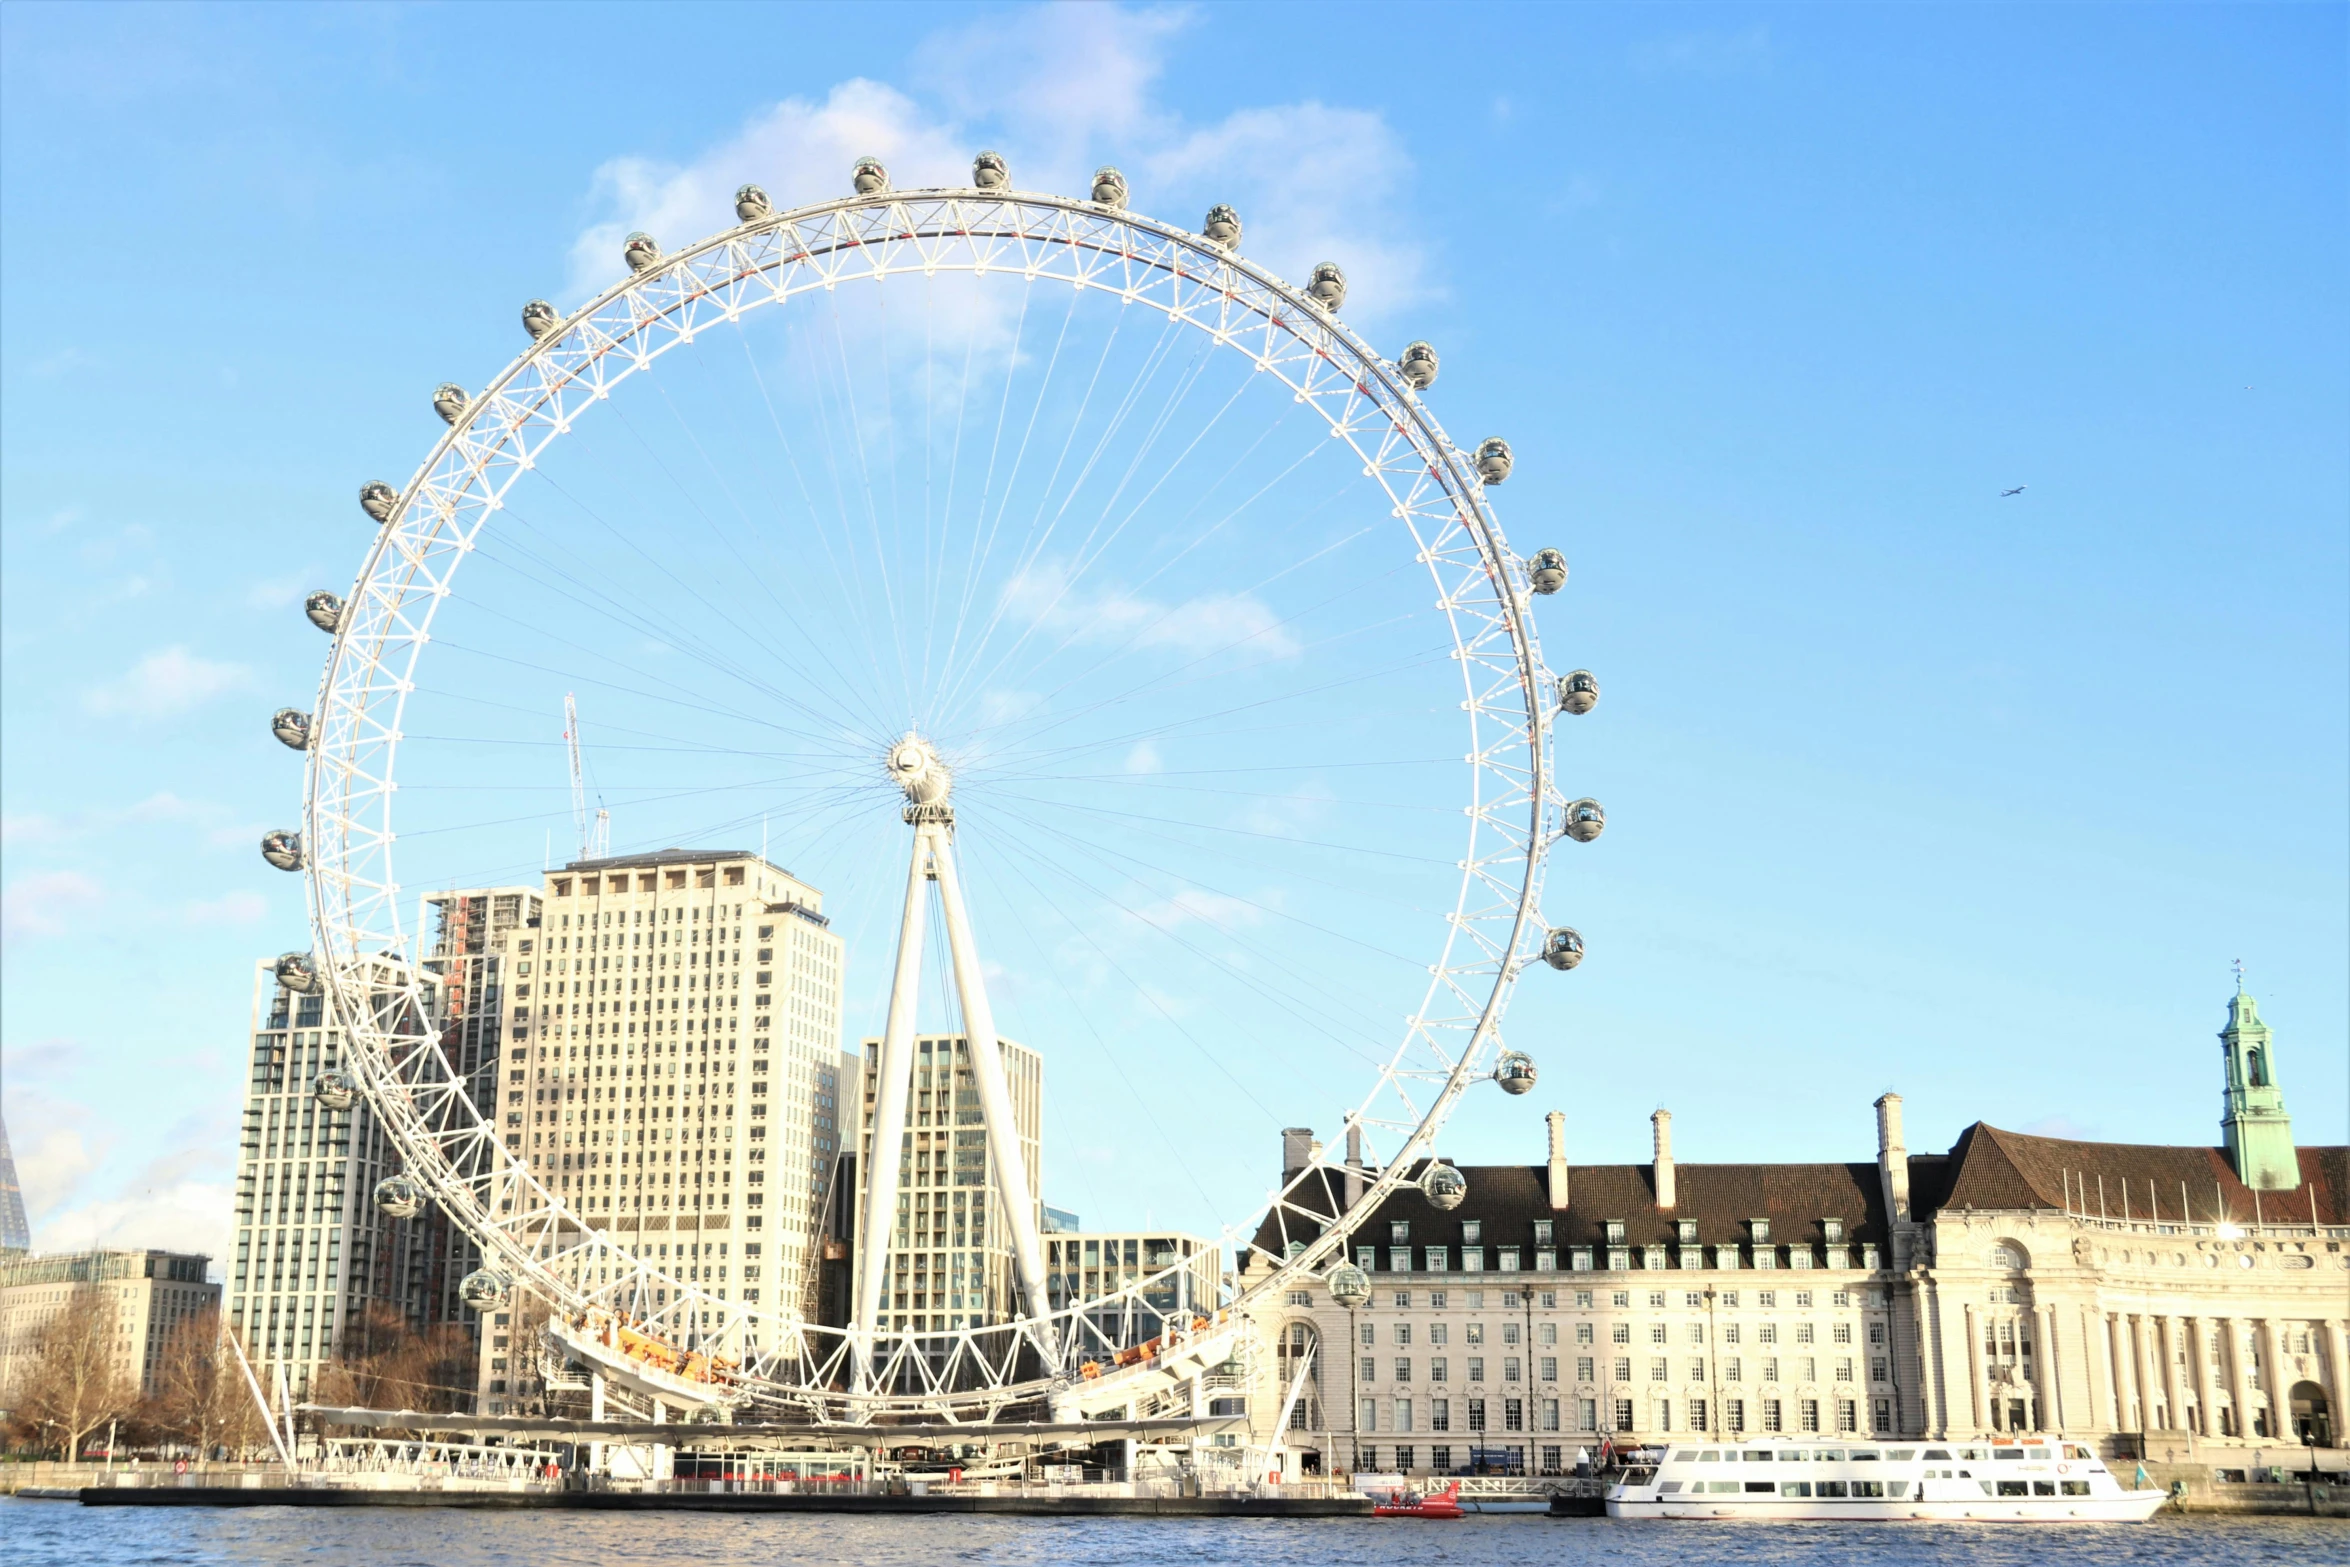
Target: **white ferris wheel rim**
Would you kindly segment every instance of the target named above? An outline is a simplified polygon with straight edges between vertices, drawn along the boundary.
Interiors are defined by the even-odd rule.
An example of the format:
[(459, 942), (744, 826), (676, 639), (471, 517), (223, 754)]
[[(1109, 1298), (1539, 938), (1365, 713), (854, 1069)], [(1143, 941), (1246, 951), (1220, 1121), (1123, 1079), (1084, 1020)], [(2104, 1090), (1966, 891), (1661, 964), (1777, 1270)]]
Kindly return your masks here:
[[(1499, 1023), (1520, 969), (1540, 955), (1542, 875), (1563, 800), (1551, 779), (1551, 673), (1542, 665), (1525, 562), (1508, 548), (1472, 458), (1455, 445), (1401, 374), (1313, 299), (1210, 239), (1112, 207), (1046, 193), (937, 189), (859, 194), (760, 217), (659, 258), (544, 332), (468, 405), (398, 493), (345, 602), (320, 684), (306, 765), (302, 852), (318, 973), (345, 1033), (346, 1065), (424, 1192), (481, 1248), (483, 1262), (569, 1320), (662, 1296), (640, 1319), (727, 1346), (758, 1324), (776, 1329), (733, 1385), (735, 1395), (803, 1404), (815, 1413), (991, 1410), (1049, 1391), (1015, 1341), (1079, 1351), (1087, 1313), (1140, 1294), (1183, 1266), (1180, 1260), (1111, 1295), (1063, 1306), (1050, 1323), (888, 1333), (902, 1392), (850, 1395), (848, 1331), (809, 1323), (788, 1306), (754, 1307), (636, 1258), (548, 1188), (470, 1096), (430, 1026), (421, 930), (405, 931), (392, 867), (394, 776), (402, 715), (439, 601), (510, 486), (611, 387), (702, 332), (812, 289), (924, 272), (1018, 273), (1151, 306), (1251, 358), (1319, 412), (1386, 492), (1434, 578), (1462, 672), (1471, 734), (1469, 836), (1456, 906), (1421, 1005), (1348, 1124), (1389, 1143), (1342, 1214), (1330, 1212), (1336, 1141), (1218, 1238), (1262, 1260), (1223, 1307), (1232, 1315), (1340, 1259), (1353, 1222), (1412, 1177), (1459, 1097), (1500, 1049)], [(1254, 1240), (1268, 1220), (1305, 1233), (1269, 1252)], [(581, 1283), (592, 1268), (614, 1282)]]

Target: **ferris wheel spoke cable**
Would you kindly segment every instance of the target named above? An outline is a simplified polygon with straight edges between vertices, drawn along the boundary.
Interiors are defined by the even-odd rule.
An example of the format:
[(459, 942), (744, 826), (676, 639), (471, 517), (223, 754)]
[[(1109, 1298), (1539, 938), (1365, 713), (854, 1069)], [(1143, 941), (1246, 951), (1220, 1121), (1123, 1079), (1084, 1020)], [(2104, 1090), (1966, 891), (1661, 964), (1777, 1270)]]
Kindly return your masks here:
[[(1344, 989), (1309, 980), (1297, 968), (1282, 968), (1281, 976), (1309, 992), (1325, 1010), (1321, 1015), (1305, 1009), (1303, 1002), (1277, 996), (1264, 982), (1191, 942), (1152, 915), (1083, 880), (1061, 858), (1038, 853), (1035, 858), (1226, 975), (1263, 998), (1274, 1000), (1332, 1041), (1377, 1066), (1382, 1058), (1363, 1053), (1346, 1035), (1327, 1028), (1328, 1013), (1354, 1011), (1362, 999)], [(1114, 859), (1169, 875), (1179, 883), (1175, 898), (1186, 885), (1275, 915), (1282, 912), (1254, 900), (1172, 872), (1069, 834), (1023, 814), (1005, 813), (1037, 832), (1070, 846), (1090, 850), (1105, 864)], [(1408, 960), (1297, 917), (1284, 915), (1297, 924), (1363, 947), (1379, 956), (1410, 964)], [(1230, 939), (1241, 940), (1238, 933), (1207, 912), (1191, 907), (1185, 913)], [(1375, 1032), (1381, 1025), (1366, 1019), (1364, 1027)]]
[[(913, 681), (908, 662), (903, 621), (898, 611), (895, 562), (882, 536), (877, 490), (867, 449), (864, 421), (857, 400), (855, 378), (839, 316), (839, 295), (835, 292), (826, 296), (830, 307), (831, 343), (841, 371), (838, 387), (857, 465), (856, 490), (863, 500), (862, 511), (874, 554), (876, 579), (881, 589), (890, 649), (894, 653), (899, 679), (899, 712), (910, 711)], [(895, 466), (890, 469), (894, 486)], [(881, 310), (886, 314), (885, 295)]]

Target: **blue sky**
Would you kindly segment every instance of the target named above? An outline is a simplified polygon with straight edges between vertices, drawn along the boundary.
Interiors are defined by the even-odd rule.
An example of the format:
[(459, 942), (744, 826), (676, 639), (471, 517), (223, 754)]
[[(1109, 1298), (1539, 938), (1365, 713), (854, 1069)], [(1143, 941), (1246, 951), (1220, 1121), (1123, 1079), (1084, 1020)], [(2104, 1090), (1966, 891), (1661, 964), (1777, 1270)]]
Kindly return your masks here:
[[(613, 272), (612, 240), (641, 221), (675, 242), (727, 222), (707, 196), (749, 166), (778, 194), (836, 189), (855, 136), (921, 164), (999, 145), (1027, 182), (1070, 188), (1099, 160), (1139, 171), (1136, 206), (1193, 222), (1204, 191), (1243, 207), (1253, 253), (1295, 276), (1326, 253), (1350, 269), (1349, 319), (1386, 351), (1425, 336), (1445, 354), (1435, 406), (1457, 438), (1506, 433), (1520, 462), (1498, 505), (1515, 544), (1564, 547), (1574, 580), (1541, 610), (1550, 661), (1599, 672), (1607, 698), (1570, 733), (1569, 782), (1608, 803), (1608, 836), (1560, 863), (1547, 904), (1592, 943), (1581, 971), (1525, 987), (1510, 1032), (1545, 1068), (1533, 1097), (1473, 1096), (1446, 1145), (1464, 1163), (1537, 1158), (1543, 1110), (1565, 1108), (1580, 1160), (1644, 1158), (1647, 1110), (1668, 1103), (1684, 1160), (1868, 1156), (1872, 1096), (1902, 1090), (1916, 1147), (1941, 1147), (1972, 1119), (2116, 1140), (2211, 1141), (2228, 963), (2243, 958), (2305, 1142), (2350, 1137), (2346, 675), (2345, 11), (2338, 7), (995, 9), (167, 8), (11, 6), (0, 18), (0, 790), (6, 794), (5, 1109), (43, 1244), (223, 1236), (253, 960), (303, 942), (298, 891), (252, 845), (296, 810), (297, 771), (265, 717), (313, 689), (323, 641), (299, 619), (304, 589), (347, 583), (364, 541), (355, 485), (409, 472), (437, 430), (422, 401), (440, 379), (479, 385), (517, 350), (523, 299), (581, 300)], [(1048, 1051), (1047, 1199), (1107, 1219), (1140, 1218), (1140, 1099), (1090, 1093), (1081, 1039)], [(1170, 1063), (1177, 1127), (1217, 1125), (1186, 1173), (1215, 1194), (1260, 1186), (1280, 1120), (1331, 1126), (1351, 1084), (1278, 1095), (1238, 1117), (1206, 1061)]]

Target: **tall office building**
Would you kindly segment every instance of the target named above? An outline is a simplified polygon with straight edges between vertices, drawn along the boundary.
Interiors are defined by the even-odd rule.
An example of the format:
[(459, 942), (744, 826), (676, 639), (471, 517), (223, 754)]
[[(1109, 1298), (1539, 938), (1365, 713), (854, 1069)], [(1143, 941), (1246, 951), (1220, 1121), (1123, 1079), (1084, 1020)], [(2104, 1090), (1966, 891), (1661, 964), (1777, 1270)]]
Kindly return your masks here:
[[(888, 1285), (884, 1295), (882, 1329), (933, 1331), (1009, 1321), (1016, 1315), (1013, 1256), (998, 1172), (991, 1159), (966, 1036), (923, 1036), (916, 1038)], [(1003, 1063), (1031, 1194), (1041, 1191), (1040, 1139), (1042, 1060), (1037, 1051), (1002, 1039)], [(864, 1040), (858, 1168), (863, 1203), (875, 1200), (867, 1181), (881, 1040)], [(860, 1275), (870, 1259), (855, 1259)]]
[(771, 1309), (802, 1304), (813, 1237), (836, 1155), (842, 943), (822, 913), (820, 892), (754, 854), (669, 850), (575, 862), (546, 876), (546, 922), (536, 951), (519, 961), (512, 1003), (519, 1025), (506, 1067), (501, 1119), (505, 1139), (587, 1222), (656, 1265), (729, 1298)]
[(31, 1234), (4, 1117), (0, 1117), (0, 1253), (21, 1252), (30, 1250)]
[[(411, 1332), (473, 1320), (456, 1295), (478, 1253), (436, 1204), (408, 1221), (385, 1215), (372, 1200), (376, 1184), (403, 1166), (364, 1098), (338, 1112), (317, 1102), (317, 1076), (343, 1062), (344, 1041), (323, 993), (289, 993), (265, 960), (255, 966), (249, 1079), (240, 1140), (234, 1255), (227, 1268), (227, 1317), (260, 1360), (285, 1363), (297, 1394), (307, 1393), (318, 1366), (342, 1353), (371, 1353), (383, 1306)], [(433, 894), (425, 903), (438, 917), (424, 967), (444, 975), (443, 1041), (450, 1061), (487, 1095), (502, 1047), (500, 1008), (508, 963), (536, 937), (539, 895), (534, 888), (507, 888)]]

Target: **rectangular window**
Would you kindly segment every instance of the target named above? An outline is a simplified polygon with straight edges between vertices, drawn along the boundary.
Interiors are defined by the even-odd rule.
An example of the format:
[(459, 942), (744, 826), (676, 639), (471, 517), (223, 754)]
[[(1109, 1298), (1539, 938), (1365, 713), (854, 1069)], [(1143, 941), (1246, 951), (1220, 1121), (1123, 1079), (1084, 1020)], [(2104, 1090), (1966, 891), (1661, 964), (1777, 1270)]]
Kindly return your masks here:
[(1840, 1433), (1851, 1434), (1857, 1433), (1857, 1405), (1854, 1400), (1836, 1400), (1836, 1428)]
[(1366, 1359), (1361, 1362), (1360, 1371), (1361, 1379), (1366, 1382), (1372, 1382), (1376, 1380), (1376, 1361), (1372, 1359)]
[(1516, 1382), (1521, 1380), (1521, 1361), (1519, 1356), (1506, 1356), (1503, 1361), (1504, 1367), (1503, 1380), (1510, 1382)]
[(1613, 1429), (1620, 1432), (1629, 1431), (1633, 1428), (1633, 1403), (1629, 1398), (1615, 1401), (1614, 1419), (1615, 1423)]
[(1891, 1401), (1887, 1399), (1875, 1399), (1872, 1408), (1873, 1429), (1878, 1435), (1890, 1434), (1893, 1428), (1892, 1421)]
[(1407, 1358), (1397, 1358), (1394, 1363), (1394, 1380), (1400, 1383), (1409, 1383), (1412, 1379), (1412, 1361)]
[(1376, 1400), (1364, 1399), (1361, 1403), (1361, 1410), (1359, 1430), (1365, 1432), (1376, 1431)]
[(1540, 1370), (1542, 1381), (1548, 1383), (1557, 1381), (1557, 1370), (1558, 1362), (1556, 1356), (1546, 1356), (1541, 1358)]
[(1402, 1433), (1410, 1433), (1413, 1429), (1413, 1412), (1412, 1399), (1400, 1398), (1393, 1401), (1393, 1417), (1392, 1430)]
[(1579, 1383), (1588, 1384), (1595, 1380), (1594, 1360), (1590, 1357), (1577, 1357), (1576, 1362), (1576, 1378)]
[(1430, 1429), (1435, 1432), (1444, 1432), (1450, 1430), (1450, 1407), (1448, 1399), (1438, 1398), (1430, 1401), (1429, 1409), (1430, 1417)]
[(1498, 1247), (1498, 1270), (1504, 1272), (1515, 1272), (1520, 1271), (1521, 1252), (1519, 1247)]
[(1854, 1363), (1850, 1357), (1841, 1357), (1836, 1363), (1836, 1380), (1840, 1382), (1850, 1382), (1854, 1380)]
[(1397, 1246), (1389, 1248), (1389, 1268), (1391, 1272), (1406, 1273), (1411, 1272), (1411, 1249), (1407, 1246)]
[(1660, 1322), (1651, 1324), (1649, 1337), (1652, 1344), (1665, 1344), (1668, 1339), (1668, 1330), (1666, 1324)]
[(1694, 1432), (1705, 1432), (1709, 1430), (1709, 1411), (1707, 1401), (1702, 1399), (1689, 1400), (1689, 1429)]
[(1575, 1325), (1574, 1334), (1574, 1342), (1580, 1345), (1591, 1345), (1594, 1341), (1593, 1325), (1588, 1322), (1580, 1322)]
[(1632, 1363), (1629, 1357), (1619, 1357), (1615, 1360), (1613, 1368), (1614, 1374), (1613, 1380), (1620, 1383), (1632, 1380)]
[(1554, 1239), (1554, 1220), (1536, 1220), (1533, 1225), (1535, 1243), (1540, 1246), (1552, 1246)]
[(1819, 1406), (1817, 1400), (1805, 1399), (1799, 1402), (1800, 1429), (1806, 1433), (1816, 1433), (1819, 1429)]
[(1663, 1357), (1655, 1357), (1651, 1363), (1651, 1380), (1655, 1382), (1664, 1382), (1669, 1381), (1669, 1371), (1667, 1359)]
[(1611, 1342), (1618, 1344), (1629, 1344), (1631, 1340), (1631, 1328), (1629, 1323), (1620, 1321), (1611, 1325)]
[(1781, 1401), (1774, 1399), (1762, 1400), (1762, 1429), (1768, 1433), (1779, 1433), (1782, 1429), (1782, 1410)]
[(1518, 1398), (1508, 1398), (1503, 1401), (1504, 1405), (1504, 1430), (1514, 1432), (1524, 1430), (1524, 1407), (1523, 1400)]
[(1447, 1357), (1431, 1357), (1430, 1366), (1430, 1379), (1439, 1383), (1449, 1380), (1449, 1367)]
[(1482, 1356), (1473, 1356), (1468, 1358), (1467, 1365), (1468, 1380), (1472, 1383), (1481, 1383), (1484, 1379), (1484, 1361)]
[(1467, 1220), (1462, 1223), (1462, 1243), (1467, 1246), (1476, 1246), (1482, 1243), (1482, 1225), (1480, 1220)]
[(1747, 1430), (1745, 1401), (1741, 1399), (1725, 1400), (1725, 1429), (1727, 1434), (1735, 1436), (1742, 1434)]
[(1583, 1432), (1595, 1432), (1597, 1428), (1597, 1402), (1592, 1399), (1578, 1399), (1577, 1404), (1577, 1430)]
[(1561, 1412), (1559, 1399), (1551, 1398), (1542, 1401), (1542, 1429), (1546, 1431), (1558, 1431), (1560, 1427)]
[(1482, 1399), (1469, 1399), (1467, 1403), (1467, 1429), (1474, 1433), (1486, 1430), (1486, 1401)]

